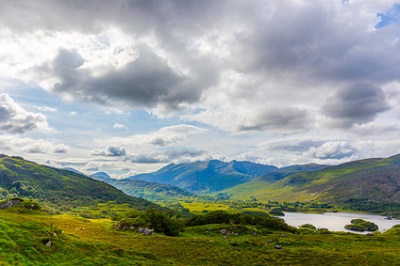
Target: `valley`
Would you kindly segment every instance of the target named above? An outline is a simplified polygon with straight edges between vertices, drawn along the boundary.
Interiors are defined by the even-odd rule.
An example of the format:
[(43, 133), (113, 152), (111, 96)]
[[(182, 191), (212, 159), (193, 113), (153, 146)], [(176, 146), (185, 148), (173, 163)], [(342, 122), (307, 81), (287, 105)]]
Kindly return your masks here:
[[(362, 211), (378, 213), (392, 217), (398, 217), (399, 203), (396, 196), (398, 156), (387, 158), (358, 161), (339, 166), (295, 166), (282, 169), (257, 165), (234, 163), (204, 162), (190, 171), (188, 166), (167, 166), (171, 171), (161, 170), (172, 184), (155, 182), (155, 173), (150, 181), (138, 179), (134, 177), (124, 180), (116, 180), (104, 173), (95, 174), (89, 177), (70, 170), (60, 170), (26, 161), (22, 158), (3, 155), (0, 159), (0, 184), (3, 206), (10, 206), (0, 210), (0, 260), (3, 265), (213, 265), (248, 265), (317, 264), (326, 263), (346, 265), (357, 263), (372, 265), (392, 265), (400, 260), (397, 250), (400, 239), (400, 227), (396, 225), (386, 230), (363, 235), (309, 225), (291, 226), (275, 216), (284, 213), (317, 213), (351, 211)], [(385, 188), (385, 193), (393, 193), (392, 198), (385, 200), (375, 193), (364, 194), (353, 189), (355, 183), (360, 186), (365, 185)], [(220, 174), (225, 181), (227, 176), (237, 176), (239, 184), (212, 186), (211, 178), (218, 179)], [(183, 167), (187, 170), (180, 173), (180, 181), (171, 181), (172, 174)], [(348, 190), (345, 195), (341, 190), (345, 179)], [(14, 206), (6, 203), (11, 199), (19, 199)], [(198, 187), (188, 186), (193, 179), (197, 180)], [(205, 184), (200, 182), (207, 173)]]

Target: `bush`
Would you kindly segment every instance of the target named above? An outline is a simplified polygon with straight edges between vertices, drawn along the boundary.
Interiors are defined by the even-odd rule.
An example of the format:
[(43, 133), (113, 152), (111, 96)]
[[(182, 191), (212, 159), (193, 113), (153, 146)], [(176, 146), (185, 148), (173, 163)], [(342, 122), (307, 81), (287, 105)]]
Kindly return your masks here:
[(310, 224), (304, 224), (299, 227), (301, 228), (306, 228), (316, 230), (316, 227), (314, 225)]
[(210, 212), (204, 215), (197, 215), (189, 219), (186, 224), (189, 226), (196, 226), (208, 224), (229, 224), (231, 220), (232, 219), (236, 216), (239, 216), (239, 214), (234, 215), (226, 213), (225, 211), (219, 211), (221, 210), (218, 211)]
[(183, 231), (184, 227), (184, 223), (182, 219), (170, 216), (166, 213), (153, 210), (148, 211), (144, 212), (137, 211), (130, 213), (129, 218), (122, 219), (117, 223), (116, 228), (119, 230), (127, 230), (132, 227), (145, 227), (154, 229), (154, 231), (158, 233), (162, 233), (168, 236), (176, 236)]
[(352, 221), (351, 219), (351, 224), (346, 225), (345, 228), (345, 229), (355, 231), (362, 232), (366, 231), (370, 231), (370, 232), (378, 230), (378, 226), (375, 224), (371, 222), (366, 221), (362, 219), (353, 219)]
[(331, 232), (326, 228), (318, 228), (317, 231), (318, 233), (323, 234), (331, 234)]
[(271, 210), (270, 213), (271, 215), (276, 216), (283, 216), (285, 215), (280, 208), (275, 208)]
[(163, 233), (168, 236), (178, 236), (180, 232), (183, 232), (184, 228), (184, 224), (183, 220), (175, 217), (169, 217), (167, 214), (153, 210), (150, 210), (146, 212), (146, 216), (148, 217), (150, 225), (150, 227), (154, 229), (155, 231), (156, 232)]
[(279, 218), (262, 215), (256, 214), (258, 215), (244, 214), (229, 214), (224, 211), (214, 211), (216, 212), (211, 212), (205, 215), (197, 215), (187, 220), (186, 225), (189, 226), (197, 226), (209, 224), (234, 224), (251, 225), (261, 229), (267, 228), (272, 229), (286, 231), (294, 233), (298, 230), (294, 227), (287, 225), (284, 220)]

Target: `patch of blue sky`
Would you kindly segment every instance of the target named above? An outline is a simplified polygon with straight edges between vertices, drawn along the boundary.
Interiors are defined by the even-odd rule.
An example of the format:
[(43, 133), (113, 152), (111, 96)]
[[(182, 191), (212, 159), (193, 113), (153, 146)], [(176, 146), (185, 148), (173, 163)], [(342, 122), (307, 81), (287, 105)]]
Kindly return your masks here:
[[(43, 113), (47, 118), (50, 127), (62, 132), (69, 131), (69, 133), (79, 132), (81, 134), (85, 129), (93, 132), (88, 135), (93, 135), (95, 130), (103, 132), (106, 135), (115, 135), (120, 136), (145, 133), (158, 130), (163, 127), (174, 125), (182, 123), (178, 118), (159, 118), (142, 109), (126, 109), (119, 112), (115, 112), (101, 105), (94, 103), (73, 102), (65, 101), (58, 95), (53, 93), (48, 92), (38, 87), (26, 85), (22, 83), (7, 92), (11, 97), (26, 110), (33, 113)], [(124, 127), (118, 128), (114, 127), (115, 123)], [(46, 108), (55, 112), (46, 112)]]
[(393, 24), (400, 24), (400, 3), (396, 3), (398, 4), (395, 4), (389, 9), (383, 13), (377, 13), (377, 15), (380, 19), (381, 21), (377, 24), (376, 24), (375, 28), (379, 29)]

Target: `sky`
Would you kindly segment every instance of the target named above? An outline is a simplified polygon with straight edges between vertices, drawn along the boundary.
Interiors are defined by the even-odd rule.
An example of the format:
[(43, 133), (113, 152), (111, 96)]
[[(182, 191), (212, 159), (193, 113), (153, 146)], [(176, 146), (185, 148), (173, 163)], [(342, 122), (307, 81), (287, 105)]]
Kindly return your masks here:
[(247, 161), (278, 166), (309, 163), (336, 164), (372, 157), (386, 157), (400, 153), (400, 2), (388, 0), (245, 0), (167, 0), (163, 1), (95, 0), (62, 0), (12, 1), (0, 0), (0, 153), (21, 156), (26, 159), (55, 167), (71, 167), (87, 174), (105, 170), (115, 178), (122, 178), (139, 173), (154, 171), (170, 163), (180, 163), (214, 159)]

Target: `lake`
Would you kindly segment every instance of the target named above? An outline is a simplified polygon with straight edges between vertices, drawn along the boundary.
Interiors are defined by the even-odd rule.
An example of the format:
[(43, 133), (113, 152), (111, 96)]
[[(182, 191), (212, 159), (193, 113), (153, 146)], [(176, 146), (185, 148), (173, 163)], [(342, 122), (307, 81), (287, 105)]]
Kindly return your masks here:
[(287, 224), (293, 226), (297, 227), (304, 224), (311, 224), (318, 228), (326, 228), (331, 231), (344, 231), (349, 232), (343, 227), (347, 224), (350, 224), (351, 219), (363, 219), (367, 221), (375, 223), (379, 227), (379, 231), (382, 232), (393, 227), (395, 224), (400, 224), (400, 220), (387, 220), (385, 216), (370, 214), (353, 213), (339, 212), (329, 212), (322, 214), (296, 213), (292, 212), (285, 212), (285, 216), (279, 218), (283, 218)]

